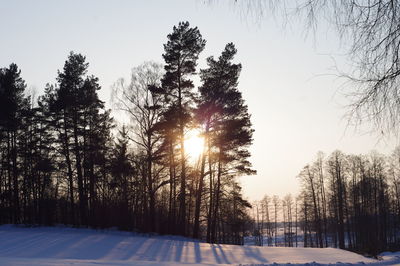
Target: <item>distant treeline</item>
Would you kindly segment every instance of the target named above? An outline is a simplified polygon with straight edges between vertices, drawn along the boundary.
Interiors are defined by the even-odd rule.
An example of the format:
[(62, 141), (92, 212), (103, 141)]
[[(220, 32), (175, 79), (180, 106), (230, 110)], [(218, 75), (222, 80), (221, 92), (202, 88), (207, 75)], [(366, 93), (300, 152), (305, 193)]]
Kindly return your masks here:
[[(208, 57), (206, 68), (196, 72), (197, 60), (206, 43), (196, 27), (191, 27), (187, 21), (175, 26), (164, 45), (164, 65), (148, 62), (133, 69), (131, 78), (127, 81), (119, 79), (113, 88), (113, 101), (115, 106), (129, 117), (129, 123), (118, 128), (97, 93), (100, 89), (98, 77), (88, 74), (88, 63), (83, 55), (71, 52), (56, 78), (56, 83), (46, 85), (44, 94), (35, 99), (26, 92), (26, 85), (16, 64), (0, 69), (0, 223), (41, 225), (64, 224), (87, 227), (117, 227), (121, 229), (191, 236), (212, 242), (241, 244), (246, 227), (251, 222), (246, 210), (251, 205), (241, 196), (241, 189), (236, 180), (237, 176), (254, 173), (248, 160), (253, 131), (247, 109), (241, 94), (237, 88), (241, 65), (232, 62), (236, 53), (235, 45), (228, 43), (219, 58)], [(185, 136), (191, 128), (197, 128), (204, 140), (203, 154), (198, 160), (190, 161), (185, 148)], [(202, 84), (195, 90), (191, 77), (198, 74)]]
[(305, 166), (298, 176), (302, 184), (301, 194), (295, 198), (290, 195), (285, 196), (282, 200), (275, 196), (271, 198), (267, 196), (255, 205), (254, 215), (256, 223), (254, 229), (257, 244), (263, 244), (260, 232), (264, 232), (268, 240), (264, 245), (273, 245), (277, 236), (277, 221), (283, 222), (284, 234), (284, 242), (286, 246), (297, 246), (299, 238), (305, 247), (336, 247), (374, 255), (383, 251), (400, 249), (400, 148), (396, 148), (390, 156), (385, 156), (373, 151), (368, 155), (347, 155), (339, 151), (335, 151), (326, 158), (323, 153), (318, 153), (316, 160)]

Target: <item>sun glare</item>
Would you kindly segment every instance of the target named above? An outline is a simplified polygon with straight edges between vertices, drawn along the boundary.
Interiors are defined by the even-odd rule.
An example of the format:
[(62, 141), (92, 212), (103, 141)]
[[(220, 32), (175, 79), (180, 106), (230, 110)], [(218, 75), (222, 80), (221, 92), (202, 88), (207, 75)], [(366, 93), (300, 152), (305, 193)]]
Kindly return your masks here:
[(203, 151), (204, 142), (204, 138), (200, 136), (199, 132), (196, 130), (191, 130), (186, 134), (185, 143), (185, 149), (186, 153), (192, 160), (196, 160), (199, 158)]

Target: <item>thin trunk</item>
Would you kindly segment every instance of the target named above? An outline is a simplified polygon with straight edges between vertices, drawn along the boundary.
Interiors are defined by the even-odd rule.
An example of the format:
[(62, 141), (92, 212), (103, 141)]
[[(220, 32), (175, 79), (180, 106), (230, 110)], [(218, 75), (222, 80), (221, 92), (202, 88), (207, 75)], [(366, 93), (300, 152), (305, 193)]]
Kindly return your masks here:
[(216, 231), (217, 227), (218, 215), (220, 199), (221, 182), (222, 168), (221, 155), (222, 157), (222, 151), (220, 150), (218, 165), (217, 182), (215, 194), (215, 202), (211, 224), (211, 243), (215, 243), (216, 237)]
[(152, 162), (151, 141), (151, 136), (152, 135), (148, 134), (147, 139), (147, 170), (148, 184), (149, 202), (149, 221), (148, 219), (149, 224), (149, 228), (151, 232), (155, 232), (155, 195), (153, 182), (152, 169)]
[(64, 128), (64, 155), (66, 160), (68, 175), (69, 187), (70, 201), (71, 205), (71, 209), (72, 223), (76, 222), (75, 221), (74, 216), (75, 218), (75, 212), (74, 207), (75, 203), (74, 202), (73, 181), (73, 176), (71, 162), (69, 152), (69, 143), (67, 127), (67, 122), (66, 111), (64, 110), (63, 126)]
[(174, 153), (173, 149), (172, 136), (169, 142), (169, 173), (170, 177), (169, 202), (168, 223), (169, 224), (168, 231), (170, 233), (175, 233), (173, 227), (174, 229), (175, 221), (175, 215), (174, 211), (175, 205), (175, 197), (174, 193), (175, 189), (175, 178)]
[(186, 235), (186, 161), (185, 156), (184, 133), (184, 124), (182, 100), (181, 79), (180, 68), (178, 66), (178, 97), (179, 119), (179, 129), (180, 145), (181, 173), (180, 196), (179, 216), (178, 219), (180, 234), (184, 236)]
[(16, 133), (15, 130), (12, 134), (12, 151), (13, 171), (13, 191), (14, 211), (14, 223), (18, 223), (20, 222), (19, 211), (20, 211), (19, 204), (19, 185), (18, 178), (17, 157), (17, 148)]
[(208, 150), (208, 156), (209, 176), (209, 206), (207, 220), (207, 242), (210, 243), (211, 243), (211, 233), (212, 215), (212, 211), (214, 202), (213, 195), (213, 174), (212, 169), (211, 150), (211, 144), (210, 137), (209, 135)]
[(80, 224), (87, 225), (86, 209), (87, 205), (84, 189), (83, 180), (82, 168), (81, 159), (80, 148), (78, 134), (78, 123), (77, 112), (78, 111), (74, 110), (74, 119), (73, 123), (74, 139), (75, 162), (76, 160), (75, 164), (77, 172), (78, 190), (79, 201), (80, 211)]
[[(204, 177), (205, 167), (205, 161), (206, 155), (205, 157), (206, 144), (204, 144), (203, 148), (201, 164), (201, 167), (199, 179), (199, 186), (197, 192), (196, 198), (195, 213), (194, 223), (193, 232), (193, 238), (199, 238), (200, 215), (201, 201), (203, 190)], [(208, 136), (209, 125), (208, 121), (205, 132), (205, 136)]]

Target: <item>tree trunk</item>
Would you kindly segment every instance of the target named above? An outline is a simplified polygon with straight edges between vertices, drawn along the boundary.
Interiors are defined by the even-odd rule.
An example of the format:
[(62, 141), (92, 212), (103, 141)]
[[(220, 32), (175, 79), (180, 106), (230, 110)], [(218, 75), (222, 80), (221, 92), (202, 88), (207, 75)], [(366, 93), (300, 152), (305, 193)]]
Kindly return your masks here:
[(184, 236), (186, 235), (186, 161), (185, 156), (184, 133), (183, 108), (182, 104), (181, 79), (179, 70), (178, 69), (179, 74), (178, 83), (178, 97), (179, 119), (179, 128), (180, 146), (181, 168), (181, 173), (180, 196), (180, 201), (178, 222), (179, 226), (180, 234)]
[(218, 163), (217, 185), (215, 193), (215, 203), (214, 207), (212, 220), (211, 225), (211, 243), (215, 243), (216, 239), (216, 231), (217, 227), (218, 215), (220, 199), (221, 182), (222, 168), (221, 155), (222, 157), (222, 152), (220, 149), (220, 151)]
[(77, 111), (75, 109), (74, 111), (74, 119), (73, 123), (74, 137), (74, 142), (75, 148), (74, 146), (75, 156), (75, 161), (77, 173), (78, 189), (79, 202), (80, 212), (80, 224), (87, 225), (87, 216), (86, 211), (87, 207), (86, 194), (84, 190), (82, 168), (81, 160), (81, 156), (79, 148), (78, 129), (77, 115)]
[[(204, 144), (203, 148), (201, 164), (201, 167), (199, 179), (199, 184), (196, 196), (195, 214), (193, 232), (193, 238), (198, 238), (199, 236), (200, 217), (201, 201), (203, 191), (205, 166), (205, 157), (206, 144)], [(206, 126), (205, 135), (206, 136), (208, 136), (209, 125), (209, 121), (208, 121)]]
[(64, 154), (66, 161), (68, 174), (69, 188), (70, 199), (71, 207), (71, 219), (73, 224), (75, 221), (75, 210), (74, 205), (75, 205), (74, 201), (73, 182), (73, 178), (72, 167), (69, 152), (69, 144), (67, 126), (67, 122), (66, 111), (64, 110), (63, 126), (64, 132)]

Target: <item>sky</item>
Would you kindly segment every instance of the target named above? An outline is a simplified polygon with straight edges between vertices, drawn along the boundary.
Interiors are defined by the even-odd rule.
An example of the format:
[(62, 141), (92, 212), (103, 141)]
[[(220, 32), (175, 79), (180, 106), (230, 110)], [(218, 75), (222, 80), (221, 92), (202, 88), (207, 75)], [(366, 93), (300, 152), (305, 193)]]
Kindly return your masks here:
[(102, 88), (99, 94), (110, 109), (111, 85), (122, 77), (128, 78), (132, 68), (150, 60), (162, 63), (163, 46), (174, 25), (181, 21), (189, 21), (192, 26), (197, 26), (208, 43), (199, 60), (199, 68), (206, 67), (205, 60), (210, 55), (218, 56), (228, 42), (233, 42), (238, 50), (235, 61), (241, 63), (243, 68), (239, 82), (239, 88), (249, 108), (255, 132), (251, 161), (258, 175), (240, 178), (245, 196), (251, 201), (261, 199), (265, 194), (282, 196), (288, 193), (296, 194), (299, 190), (299, 183), (296, 177), (303, 167), (314, 160), (318, 151), (328, 154), (337, 149), (354, 154), (368, 153), (373, 150), (388, 154), (396, 147), (397, 141), (393, 139), (383, 139), (375, 134), (347, 127), (347, 121), (344, 117), (348, 100), (344, 95), (343, 81), (337, 77), (336, 66), (340, 69), (348, 69), (345, 53), (346, 43), (340, 42), (337, 34), (322, 24), (315, 34), (305, 34), (304, 22), (294, 19), (285, 25), (277, 13), (275, 17), (266, 12), (262, 17), (249, 14), (244, 9), (228, 0), (215, 1), (189, 0), (104, 1), (100, 0), (76, 1), (53, 1), (49, 0), (27, 1), (3, 1), (0, 7), (0, 67), (5, 67), (14, 62), (18, 64), (29, 88), (41, 94), (46, 83), (54, 83), (58, 69), (61, 69), (70, 51), (82, 53), (90, 64), (89, 73), (99, 77)]

